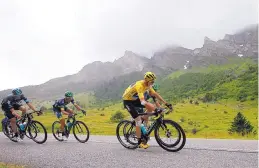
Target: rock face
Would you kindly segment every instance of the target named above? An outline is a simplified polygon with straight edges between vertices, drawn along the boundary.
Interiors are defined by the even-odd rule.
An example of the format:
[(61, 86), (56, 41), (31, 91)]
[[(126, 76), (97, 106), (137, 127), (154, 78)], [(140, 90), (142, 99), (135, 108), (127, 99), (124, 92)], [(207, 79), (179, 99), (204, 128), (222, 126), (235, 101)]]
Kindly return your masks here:
[(159, 67), (164, 69), (171, 68), (177, 69), (182, 68), (185, 63), (192, 58), (192, 53), (193, 51), (189, 49), (181, 47), (176, 47), (172, 48), (168, 48), (162, 51), (156, 52), (152, 58), (151, 57), (151, 62)]
[[(49, 81), (43, 84), (35, 86), (30, 86), (22, 87), (23, 91), (30, 97), (41, 99), (48, 99), (59, 96), (62, 96), (66, 90), (70, 90), (74, 92), (83, 92), (93, 90), (98, 90), (99, 87), (105, 88), (107, 83), (112, 83), (109, 81), (117, 81), (113, 84), (120, 82), (123, 78), (124, 82), (128, 78), (136, 79), (134, 77), (136, 74), (140, 76), (147, 71), (153, 71), (159, 75), (164, 75), (169, 73), (178, 69), (189, 69), (195, 66), (206, 66), (210, 64), (221, 64), (228, 61), (227, 57), (245, 57), (258, 58), (258, 25), (253, 25), (242, 30), (233, 35), (226, 34), (224, 38), (215, 42), (207, 37), (204, 38), (204, 43), (202, 47), (192, 50), (182, 47), (177, 46), (171, 47), (155, 52), (153, 56), (149, 59), (134, 53), (131, 51), (126, 51), (122, 57), (112, 62), (102, 62), (98, 61), (85, 65), (78, 73), (49, 80)], [(0, 91), (0, 98), (2, 98), (10, 93), (11, 89), (8, 90)]]
[(233, 35), (226, 34), (224, 38), (216, 42), (211, 40), (207, 37), (205, 37), (204, 42), (204, 44), (202, 48), (196, 49), (194, 51), (194, 55), (205, 56), (241, 56), (241, 55), (245, 57), (257, 57), (258, 53), (258, 25), (254, 25), (247, 28)]
[(114, 65), (122, 68), (122, 74), (127, 74), (136, 71), (142, 71), (144, 67), (148, 64), (150, 60), (148, 58), (140, 56), (136, 54), (131, 51), (125, 51), (124, 56), (120, 58), (119, 59), (114, 61)]

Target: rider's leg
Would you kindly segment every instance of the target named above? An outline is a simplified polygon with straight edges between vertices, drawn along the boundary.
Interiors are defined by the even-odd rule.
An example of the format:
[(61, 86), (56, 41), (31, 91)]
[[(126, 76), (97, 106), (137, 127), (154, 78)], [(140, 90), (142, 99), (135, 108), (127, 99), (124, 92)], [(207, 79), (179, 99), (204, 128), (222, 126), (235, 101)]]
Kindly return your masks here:
[(59, 127), (60, 132), (64, 132), (65, 120), (63, 117), (62, 112), (55, 111), (57, 119), (58, 118), (60, 122), (60, 129)]
[(60, 125), (61, 123), (60, 130), (62, 132), (64, 132), (65, 122), (65, 118), (62, 117), (60, 120)]
[[(151, 103), (147, 102), (145, 106), (147, 110), (146, 109), (147, 113), (150, 113), (154, 111), (156, 107), (156, 106)], [(146, 115), (142, 117), (144, 120), (146, 126), (148, 126), (149, 119), (149, 115)]]
[(136, 124), (136, 135), (138, 139), (138, 142), (140, 145), (141, 141), (141, 131), (140, 126), (142, 122), (141, 117), (139, 116), (134, 119)]
[(18, 137), (17, 128), (16, 122), (16, 118), (12, 113), (9, 108), (3, 105), (2, 106), (2, 110), (4, 111), (5, 115), (8, 119), (10, 122), (11, 127), (13, 132), (15, 133), (15, 137)]
[(60, 125), (61, 123), (60, 128), (60, 132), (62, 132), (62, 139), (64, 139), (66, 134), (64, 129), (65, 125), (65, 118), (61, 117), (60, 120)]
[(62, 132), (62, 139), (64, 139), (66, 134), (64, 129), (65, 125), (65, 118), (63, 118), (62, 112), (58, 114), (61, 114), (59, 115), (60, 127), (60, 132)]
[(16, 118), (14, 117), (10, 119), (10, 123), (12, 128), (12, 130), (15, 134), (16, 138), (18, 135), (18, 134), (16, 122)]
[(7, 114), (6, 112), (6, 115), (8, 118), (10, 122), (12, 130), (13, 131), (15, 135), (14, 138), (18, 138), (18, 134), (16, 122), (16, 118), (11, 112), (10, 110)]
[[(140, 126), (142, 123), (141, 117), (139, 116), (137, 111), (136, 110), (135, 105), (139, 105), (139, 104), (141, 105), (140, 102), (132, 101), (124, 101), (124, 106), (128, 111), (132, 117), (135, 121), (136, 125), (136, 135), (138, 139), (138, 144), (140, 148), (145, 148), (145, 149), (149, 147), (149, 145), (148, 144), (144, 144), (141, 140), (141, 131)], [(140, 107), (141, 107), (141, 106), (137, 106)]]

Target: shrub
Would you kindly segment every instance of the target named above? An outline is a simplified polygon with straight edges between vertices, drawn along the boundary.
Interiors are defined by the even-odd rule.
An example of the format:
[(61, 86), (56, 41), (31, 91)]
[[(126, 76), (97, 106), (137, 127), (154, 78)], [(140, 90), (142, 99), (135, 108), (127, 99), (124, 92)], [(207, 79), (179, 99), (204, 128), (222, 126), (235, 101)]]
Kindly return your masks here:
[(120, 111), (118, 111), (112, 115), (110, 119), (112, 122), (119, 122), (124, 119), (125, 115)]

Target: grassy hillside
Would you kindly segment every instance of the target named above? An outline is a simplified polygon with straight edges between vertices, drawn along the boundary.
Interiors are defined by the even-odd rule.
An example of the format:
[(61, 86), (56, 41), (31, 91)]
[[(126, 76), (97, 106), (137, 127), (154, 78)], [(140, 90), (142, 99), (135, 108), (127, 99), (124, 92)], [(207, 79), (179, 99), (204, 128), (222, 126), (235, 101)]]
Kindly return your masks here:
[(206, 101), (215, 101), (224, 99), (228, 99), (240, 101), (252, 100), (256, 101), (258, 94), (258, 66), (256, 63), (249, 60), (242, 60), (242, 62), (233, 62), (229, 64), (218, 66), (214, 65), (207, 68), (190, 70), (184, 71), (178, 71), (170, 75), (159, 83), (161, 87), (160, 92), (166, 98), (174, 102), (179, 101), (184, 98), (197, 97), (201, 98), (206, 98), (205, 102)]

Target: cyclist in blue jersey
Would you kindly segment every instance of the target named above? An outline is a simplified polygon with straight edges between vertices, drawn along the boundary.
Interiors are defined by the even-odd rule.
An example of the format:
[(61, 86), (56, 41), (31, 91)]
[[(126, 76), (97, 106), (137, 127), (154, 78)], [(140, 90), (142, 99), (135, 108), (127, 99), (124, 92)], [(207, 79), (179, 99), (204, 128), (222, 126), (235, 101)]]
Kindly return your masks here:
[(69, 116), (69, 117), (73, 115), (74, 114), (73, 110), (67, 107), (68, 104), (71, 103), (75, 106), (77, 110), (80, 110), (84, 113), (82, 114), (86, 114), (86, 111), (82, 109), (79, 105), (75, 103), (75, 101), (73, 97), (73, 93), (69, 91), (65, 92), (65, 98), (57, 99), (53, 105), (53, 110), (56, 115), (56, 117), (60, 120), (61, 126), (60, 125), (60, 130), (62, 133), (62, 138), (64, 138), (65, 134), (64, 130), (65, 122), (65, 118), (61, 115), (64, 114)]

